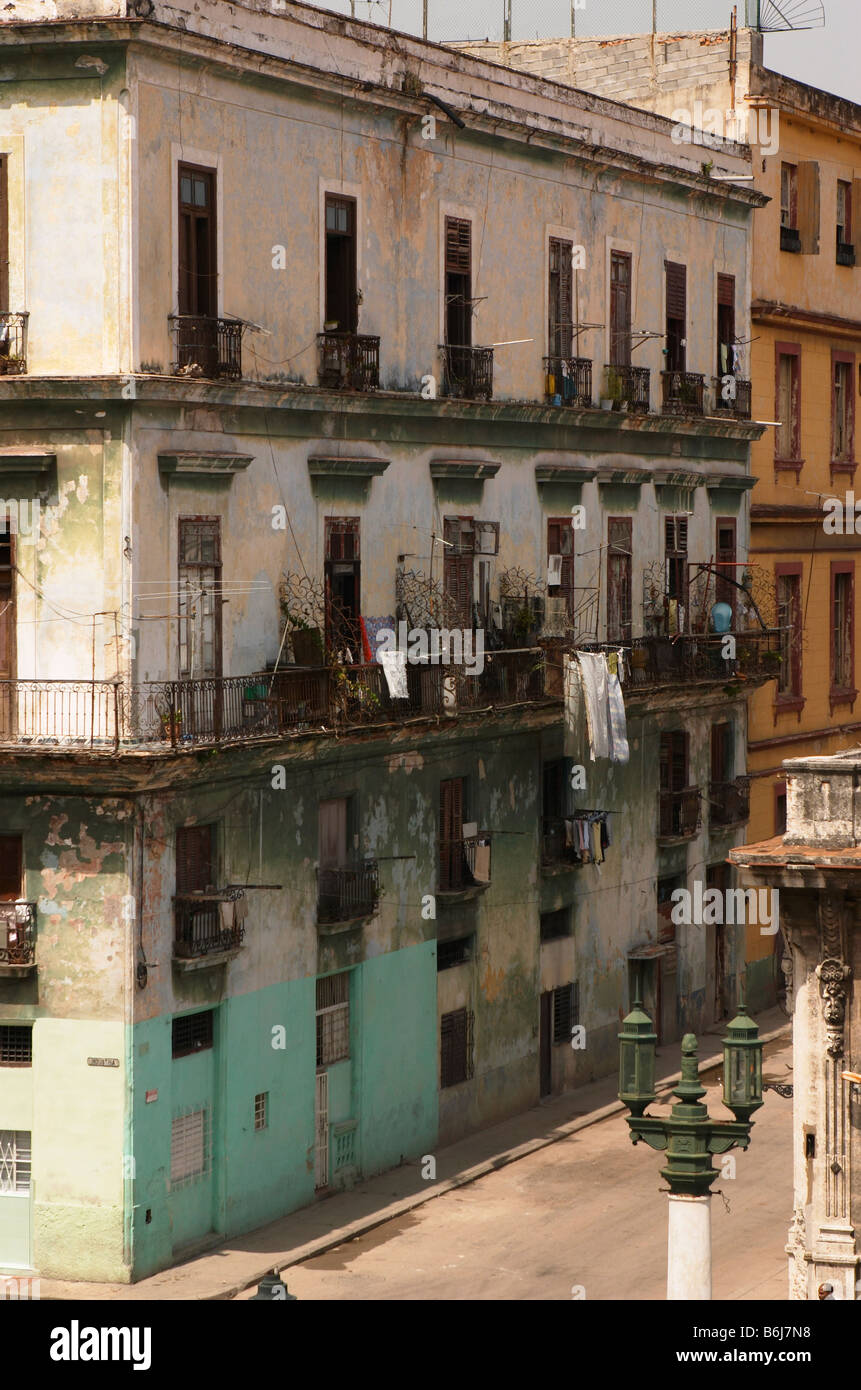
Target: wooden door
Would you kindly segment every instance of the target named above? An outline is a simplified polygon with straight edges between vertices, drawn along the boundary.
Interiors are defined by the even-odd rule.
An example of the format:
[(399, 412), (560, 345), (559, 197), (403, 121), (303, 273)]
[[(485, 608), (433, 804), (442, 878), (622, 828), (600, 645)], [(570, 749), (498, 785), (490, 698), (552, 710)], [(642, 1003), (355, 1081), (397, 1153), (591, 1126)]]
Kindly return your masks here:
[(610, 273), (610, 363), (617, 366), (628, 366), (631, 362), (631, 254), (612, 250)]
[(319, 868), (340, 868), (346, 866), (347, 858), (348, 842), (347, 838), (348, 798), (334, 798), (320, 801), (319, 806)]

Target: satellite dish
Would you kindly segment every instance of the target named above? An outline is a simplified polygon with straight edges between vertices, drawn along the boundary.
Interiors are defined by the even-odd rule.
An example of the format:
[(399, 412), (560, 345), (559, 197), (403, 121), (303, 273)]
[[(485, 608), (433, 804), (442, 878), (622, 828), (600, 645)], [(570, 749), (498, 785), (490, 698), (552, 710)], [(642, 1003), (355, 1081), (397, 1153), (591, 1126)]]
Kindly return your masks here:
[(763, 33), (767, 33), (824, 27), (825, 17), (824, 7), (820, 0), (748, 0), (748, 14), (751, 27)]

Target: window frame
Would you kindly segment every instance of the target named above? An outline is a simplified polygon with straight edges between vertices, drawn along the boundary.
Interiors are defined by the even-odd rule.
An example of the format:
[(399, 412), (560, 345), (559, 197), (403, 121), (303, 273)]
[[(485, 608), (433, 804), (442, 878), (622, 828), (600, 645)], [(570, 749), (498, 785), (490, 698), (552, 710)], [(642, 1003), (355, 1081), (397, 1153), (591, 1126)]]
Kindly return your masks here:
[(551, 1004), (551, 1046), (570, 1045), (573, 1028), (579, 1024), (579, 981), (571, 981), (553, 988)]
[[(829, 698), (832, 710), (837, 703), (853, 704), (857, 694), (855, 687), (855, 648), (854, 635), (855, 613), (854, 560), (832, 560), (830, 565), (829, 646)], [(836, 637), (835, 606), (839, 577), (848, 577), (848, 594), (844, 622), (848, 649), (844, 658), (849, 678), (848, 684), (836, 682)]]
[[(474, 1073), (474, 1011), (464, 1006), (455, 1010), (448, 1011), (440, 1016), (440, 1090), (447, 1089), (461, 1085), (473, 1079)], [(455, 1034), (455, 1019), (463, 1021), (463, 1058), (451, 1057), (446, 1051), (446, 1024), (449, 1033)], [(455, 1067), (454, 1063), (462, 1060), (462, 1065)]]
[[(780, 178), (781, 182), (779, 206), (780, 218), (780, 226), (792, 230), (798, 231), (798, 164), (787, 161), (781, 161), (780, 170)], [(784, 202), (784, 172), (787, 176), (787, 198)], [(784, 208), (786, 208), (788, 220), (784, 220)]]
[(775, 419), (780, 419), (781, 379), (781, 359), (790, 358), (793, 362), (790, 374), (790, 401), (793, 456), (782, 454), (779, 450), (780, 432), (775, 428), (774, 445), (774, 471), (791, 470), (799, 474), (804, 462), (802, 447), (802, 349), (800, 343), (777, 341), (775, 345)]
[(797, 606), (797, 624), (790, 638), (790, 665), (792, 688), (786, 691), (780, 691), (780, 678), (778, 676), (773, 703), (776, 710), (801, 710), (806, 701), (803, 691), (802, 635), (803, 625), (803, 595), (802, 591), (804, 572), (803, 561), (775, 563), (774, 569), (776, 594), (779, 608), (780, 578), (794, 578), (797, 582), (796, 600)]
[[(607, 559), (606, 564), (607, 590), (605, 630), (607, 643), (629, 642), (632, 636), (633, 620), (633, 516), (607, 515)], [(625, 550), (619, 545), (610, 541), (611, 526), (622, 522), (627, 526), (629, 550)], [(611, 607), (611, 595), (622, 589), (625, 609), (621, 614)], [(612, 584), (614, 568), (610, 561), (627, 561), (620, 566), (619, 583)], [(618, 620), (611, 627), (611, 617)]]
[[(176, 168), (177, 224), (178, 231), (177, 250), (177, 315), (210, 318), (218, 318), (219, 296), (218, 239), (218, 168), (178, 160)], [(191, 289), (185, 284), (181, 261), (183, 242), (183, 217), (190, 219), (189, 245), (195, 238), (195, 229), (198, 221), (205, 221), (209, 269), (206, 275), (208, 287), (205, 297), (200, 294), (200, 273), (197, 268), (197, 251), (194, 252), (194, 265), (187, 268), (188, 276), (196, 282)], [(182, 178), (203, 175), (209, 184), (210, 202), (205, 214), (193, 203), (185, 203), (182, 198)], [(203, 298), (207, 299), (207, 309), (202, 309), (200, 305)]]
[[(831, 473), (842, 472), (854, 473), (857, 463), (855, 456), (855, 354), (847, 351), (832, 349), (831, 354)], [(846, 443), (842, 454), (838, 454), (836, 436), (837, 414), (837, 366), (845, 367), (845, 397), (844, 402)]]

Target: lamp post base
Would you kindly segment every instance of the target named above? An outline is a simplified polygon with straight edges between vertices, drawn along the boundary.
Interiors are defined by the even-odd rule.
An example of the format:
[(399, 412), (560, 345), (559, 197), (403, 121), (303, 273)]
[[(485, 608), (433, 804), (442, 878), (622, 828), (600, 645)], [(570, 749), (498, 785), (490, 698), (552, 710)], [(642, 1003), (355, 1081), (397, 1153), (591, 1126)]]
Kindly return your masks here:
[(668, 1257), (667, 1300), (708, 1301), (712, 1300), (710, 1195), (698, 1196), (670, 1193), (668, 1200)]

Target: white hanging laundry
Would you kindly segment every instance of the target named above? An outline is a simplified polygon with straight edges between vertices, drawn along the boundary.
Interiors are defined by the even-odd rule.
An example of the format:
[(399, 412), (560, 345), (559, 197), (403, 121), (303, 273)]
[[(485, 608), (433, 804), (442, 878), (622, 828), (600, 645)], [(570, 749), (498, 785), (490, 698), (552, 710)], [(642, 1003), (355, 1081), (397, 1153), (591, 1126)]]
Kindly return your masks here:
[(383, 672), (386, 680), (390, 697), (394, 699), (408, 699), (408, 693), (406, 667), (406, 652), (401, 650), (378, 652), (378, 659), (383, 668)]
[(627, 739), (626, 716), (621, 686), (617, 675), (609, 674), (607, 687), (608, 695), (608, 723), (611, 761), (618, 763), (627, 763), (629, 759), (629, 747)]
[(547, 583), (548, 586), (557, 586), (561, 583), (562, 561), (562, 554), (553, 554), (548, 556)]
[(579, 665), (585, 701), (591, 760), (610, 757), (610, 738), (608, 696), (608, 684), (609, 674), (605, 653), (590, 653), (577, 651), (576, 656)]

